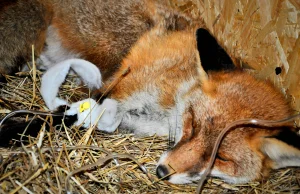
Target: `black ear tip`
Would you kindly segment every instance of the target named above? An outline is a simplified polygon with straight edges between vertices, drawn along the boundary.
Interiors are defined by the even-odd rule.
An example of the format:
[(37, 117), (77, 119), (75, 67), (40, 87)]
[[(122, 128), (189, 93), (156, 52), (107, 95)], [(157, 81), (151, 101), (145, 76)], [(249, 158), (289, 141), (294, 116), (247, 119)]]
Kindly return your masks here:
[[(196, 37), (198, 44), (201, 42), (203, 44), (207, 43), (212, 44), (210, 43), (217, 44), (217, 41), (215, 39), (207, 29), (203, 28), (200, 28), (196, 30)], [(197, 46), (199, 47), (199, 45)], [(204, 46), (206, 45), (202, 45)]]
[(200, 56), (201, 64), (203, 68), (206, 72), (211, 71), (217, 71), (230, 70), (235, 69), (234, 63), (232, 61), (230, 57), (223, 48), (219, 45), (217, 41), (214, 37), (207, 29), (203, 28), (200, 28), (196, 30), (196, 32), (197, 48), (199, 52)]
[(200, 28), (196, 30), (196, 34), (197, 36), (203, 34), (210, 34), (208, 30), (204, 28)]
[(300, 135), (296, 132), (287, 127), (283, 128), (278, 134), (273, 137), (284, 142), (291, 146), (295, 147), (296, 148), (300, 149)]

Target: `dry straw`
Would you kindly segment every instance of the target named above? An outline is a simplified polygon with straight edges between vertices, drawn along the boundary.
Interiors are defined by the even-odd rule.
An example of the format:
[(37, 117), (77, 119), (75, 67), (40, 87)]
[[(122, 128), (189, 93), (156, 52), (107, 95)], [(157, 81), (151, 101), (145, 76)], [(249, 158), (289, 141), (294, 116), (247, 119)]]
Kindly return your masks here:
[[(172, 185), (159, 180), (155, 176), (155, 166), (160, 156), (168, 147), (168, 141), (166, 137), (161, 137), (153, 136), (141, 138), (135, 136), (131, 134), (122, 134), (118, 132), (111, 134), (105, 134), (98, 131), (80, 130), (75, 127), (69, 128), (64, 125), (58, 125), (48, 131), (44, 131), (42, 126), (38, 138), (30, 138), (30, 144), (17, 149), (0, 149), (0, 153), (3, 157), (0, 166), (0, 193), (11, 193), (15, 192), (24, 193), (42, 193), (46, 191), (50, 193), (65, 193), (67, 188), (75, 193), (155, 193), (159, 192), (164, 193), (194, 193), (197, 185)], [(291, 168), (273, 172), (270, 179), (266, 180), (261, 183), (255, 182), (238, 185), (233, 185), (227, 184), (218, 179), (209, 179), (204, 188), (203, 193), (226, 193), (230, 192), (241, 193), (269, 193), (296, 192), (300, 192), (300, 170)], [(3, 85), (1, 92), (1, 110), (13, 110), (9, 107), (18, 107), (24, 109), (45, 110), (45, 106), (39, 94), (36, 94), (36, 102), (31, 104), (32, 100), (33, 82), (30, 74), (23, 73), (15, 77), (7, 77), (8, 83)], [(82, 93), (82, 87), (79, 87), (72, 82), (73, 77), (69, 77), (66, 82), (62, 87), (59, 96), (76, 101), (87, 97), (86, 93)], [(119, 159), (117, 157), (108, 161), (104, 164), (103, 160), (107, 160), (111, 153), (128, 154), (131, 156)], [(149, 172), (149, 176), (139, 167), (141, 163)], [(39, 76), (38, 70), (36, 82), (38, 88), (40, 84)], [(51, 118), (46, 119), (51, 124)], [(69, 179), (67, 175), (72, 175)], [(80, 140), (85, 139), (84, 143)], [(136, 161), (131, 157), (135, 157)]]
[[(0, 193), (54, 193), (66, 193), (66, 187), (74, 193), (194, 193), (198, 184), (186, 185), (172, 185), (159, 180), (155, 176), (155, 166), (160, 156), (168, 147), (168, 141), (166, 137), (149, 136), (143, 138), (117, 132), (113, 134), (106, 134), (93, 130), (80, 130), (75, 127), (68, 128), (64, 124), (57, 126), (52, 126), (49, 131), (45, 131), (42, 125), (38, 138), (30, 138), (29, 144), (17, 149), (0, 149)], [(283, 1), (279, 0), (255, 0), (251, 1), (237, 0), (220, 1), (173, 0), (169, 4), (196, 18), (202, 17), (212, 33), (225, 48), (240, 66), (252, 68), (254, 73), (261, 78), (270, 79), (290, 98), (294, 107), (298, 110), (300, 109), (299, 91), (300, 76), (296, 74), (300, 71), (299, 57), (300, 51), (299, 28), (299, 17), (300, 3), (296, 0)], [(0, 113), (2, 117), (11, 110), (22, 109), (46, 111), (46, 107), (38, 91), (40, 84), (40, 72), (36, 70), (27, 73), (21, 73), (16, 76), (7, 76), (8, 84), (3, 84), (0, 93)], [(271, 177), (263, 181), (237, 185), (229, 185), (218, 179), (210, 178), (202, 193), (295, 193), (300, 192), (300, 170), (295, 167), (272, 172)], [(73, 77), (69, 76), (59, 92), (60, 96), (71, 101), (77, 101), (88, 97), (83, 87), (75, 84)], [(114, 157), (103, 163), (113, 153), (121, 154), (122, 158)], [(280, 67), (282, 72), (279, 76), (275, 74), (275, 67)], [(45, 117), (45, 125), (51, 124), (51, 117)], [(141, 164), (148, 170), (149, 174), (143, 172), (139, 165)], [(96, 161), (100, 161), (97, 165), (93, 165)], [(124, 154), (131, 155), (126, 158)]]

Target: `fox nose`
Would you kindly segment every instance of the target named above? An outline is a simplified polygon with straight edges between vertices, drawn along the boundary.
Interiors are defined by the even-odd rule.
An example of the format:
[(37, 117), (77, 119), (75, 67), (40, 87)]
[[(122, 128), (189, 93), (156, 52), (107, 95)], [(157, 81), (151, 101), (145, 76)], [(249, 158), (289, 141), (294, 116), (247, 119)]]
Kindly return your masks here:
[(161, 179), (162, 177), (164, 181), (165, 180), (167, 180), (170, 178), (166, 177), (169, 173), (169, 172), (166, 166), (162, 165), (159, 165), (156, 169), (156, 173), (157, 177)]

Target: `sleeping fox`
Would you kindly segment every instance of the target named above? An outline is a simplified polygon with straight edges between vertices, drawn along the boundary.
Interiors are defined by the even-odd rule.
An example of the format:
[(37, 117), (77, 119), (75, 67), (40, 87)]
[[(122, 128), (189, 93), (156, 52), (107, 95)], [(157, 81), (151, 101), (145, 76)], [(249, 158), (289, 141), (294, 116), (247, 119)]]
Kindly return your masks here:
[[(111, 91), (107, 97), (115, 100), (117, 109), (116, 114), (113, 118), (112, 126), (118, 126), (122, 129), (130, 129), (137, 134), (155, 134), (162, 135), (175, 134), (175, 146), (161, 156), (157, 168), (157, 176), (166, 179), (172, 183), (179, 184), (190, 183), (199, 179), (208, 164), (213, 147), (217, 137), (223, 128), (233, 121), (248, 118), (275, 120), (282, 119), (292, 114), (292, 110), (283, 95), (268, 82), (256, 79), (247, 73), (240, 70), (203, 73), (196, 44), (195, 31), (191, 30), (175, 32), (169, 32), (159, 35), (154, 29), (140, 38), (123, 60), (120, 69), (114, 76), (116, 80), (129, 65), (130, 71)], [(221, 178), (230, 183), (241, 183), (259, 179), (267, 175), (270, 170), (290, 166), (300, 166), (300, 136), (292, 129), (292, 124), (288, 122), (286, 126), (275, 128), (264, 128), (252, 126), (243, 126), (228, 133), (222, 142), (211, 175)], [(114, 129), (108, 126), (98, 127), (102, 130), (110, 131)], [(108, 83), (99, 90), (105, 91)]]
[[(175, 146), (163, 154), (158, 162), (156, 173), (159, 178), (163, 178), (174, 184), (185, 184), (198, 180), (206, 167), (215, 141), (221, 130), (230, 123), (236, 120), (247, 118), (253, 118), (273, 120), (282, 119), (292, 114), (292, 110), (283, 95), (270, 83), (256, 79), (247, 73), (240, 70), (213, 72), (205, 72), (201, 54), (206, 52), (197, 49), (197, 45), (201, 44), (201, 38), (197, 41), (194, 27), (185, 27), (185, 24), (190, 22), (188, 18), (165, 10), (152, 1), (117, 1), (113, 3), (105, 1), (57, 1), (46, 1), (41, 5), (53, 11), (52, 19), (47, 29), (46, 46), (41, 53), (40, 59), (47, 66), (68, 63), (77, 63), (84, 69), (84, 65), (90, 62), (94, 63), (100, 70), (104, 84), (96, 93), (104, 93), (114, 80), (120, 80), (107, 95), (101, 106), (107, 109), (99, 122), (104, 125), (97, 125), (100, 130), (112, 132), (117, 128), (129, 130), (138, 135), (173, 135), (175, 139)], [(230, 183), (241, 183), (259, 179), (267, 175), (270, 170), (290, 166), (300, 166), (300, 138), (290, 122), (284, 126), (275, 128), (263, 128), (249, 125), (241, 127), (228, 133), (221, 144), (211, 176), (219, 177)], [(123, 75), (129, 68), (129, 73)], [(89, 81), (93, 82), (92, 76)]]

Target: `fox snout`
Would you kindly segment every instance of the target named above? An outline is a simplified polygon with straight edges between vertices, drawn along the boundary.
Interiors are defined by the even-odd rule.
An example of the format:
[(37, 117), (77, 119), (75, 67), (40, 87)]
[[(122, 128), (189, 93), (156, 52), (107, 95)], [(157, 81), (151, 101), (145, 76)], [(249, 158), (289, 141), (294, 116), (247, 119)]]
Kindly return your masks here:
[(168, 169), (165, 165), (158, 165), (156, 169), (156, 174), (159, 179), (165, 180), (169, 180), (169, 177), (168, 176), (170, 173)]

